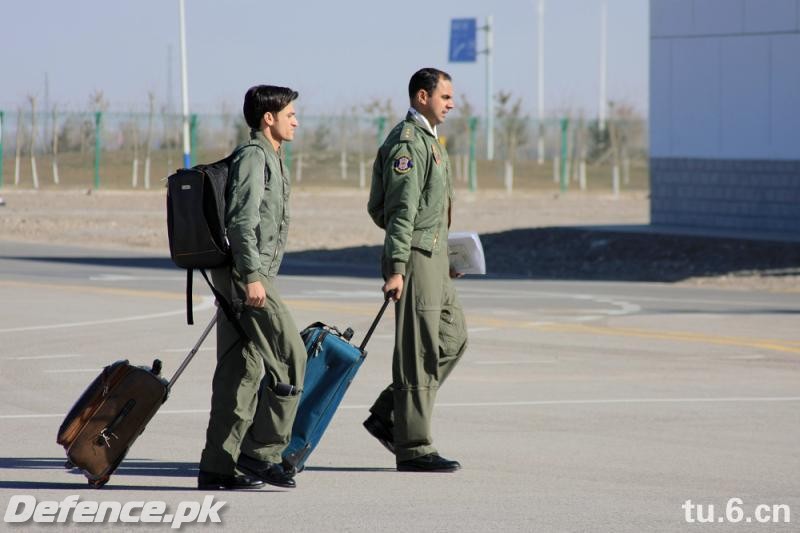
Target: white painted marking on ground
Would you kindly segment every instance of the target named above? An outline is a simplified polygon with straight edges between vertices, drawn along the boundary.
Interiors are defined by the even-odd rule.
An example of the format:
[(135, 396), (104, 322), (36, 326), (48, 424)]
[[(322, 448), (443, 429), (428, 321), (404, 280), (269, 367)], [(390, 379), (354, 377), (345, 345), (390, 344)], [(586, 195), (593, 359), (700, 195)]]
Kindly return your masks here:
[(552, 360), (529, 360), (527, 361), (474, 361), (473, 364), (478, 365), (513, 365), (536, 364), (552, 364), (556, 362)]
[[(724, 403), (747, 402), (793, 402), (800, 401), (800, 397), (723, 397), (721, 398), (630, 398), (608, 399), (564, 400), (546, 400), (524, 401), (496, 402), (436, 403), (436, 407), (458, 408), (463, 407), (501, 407), (524, 406), (557, 405), (592, 405), (615, 404), (637, 404), (660, 403)], [(369, 409), (371, 405), (342, 405), (340, 409)]]
[[(622, 404), (673, 403), (721, 403), (774, 402), (800, 402), (800, 396), (797, 397), (729, 397), (707, 398), (628, 398), (606, 399), (564, 400), (544, 400), (497, 402), (442, 403), (437, 403), (436, 407), (450, 408), (473, 407), (501, 407), (553, 405), (589, 405)], [(47, 418), (60, 418), (66, 415), (62, 414), (34, 414), (0, 415), (0, 420), (12, 419)], [(184, 409), (182, 410), (160, 410), (158, 414), (170, 415), (189, 414), (207, 414), (209, 409)], [(341, 405), (338, 409), (369, 409), (372, 404), (362, 405)]]
[[(105, 319), (90, 321), (68, 323), (45, 325), (10, 328), (0, 329), (0, 333), (5, 333), (46, 330), (93, 326), (104, 324), (121, 323), (125, 322), (152, 319), (178, 315), (185, 313), (185, 309), (180, 310), (143, 315), (138, 315), (109, 319)], [(204, 297), (202, 303), (194, 307), (194, 311), (203, 311), (214, 307), (214, 297)]]
[(12, 360), (40, 360), (53, 359), (76, 358), (83, 357), (82, 355), (76, 354), (54, 354), (50, 355), (30, 356), (12, 357), (8, 357), (3, 359)]
[(185, 276), (177, 276), (173, 275), (169, 276), (138, 276), (115, 274), (101, 274), (97, 275), (93, 275), (88, 278), (91, 281), (115, 282), (118, 281), (177, 281), (184, 280)]
[(45, 373), (83, 373), (88, 372), (97, 373), (103, 369), (99, 367), (97, 368), (73, 369), (51, 369), (42, 371)]
[(302, 291), (298, 294), (300, 298), (314, 298), (327, 299), (344, 300), (363, 299), (374, 300), (380, 297), (380, 291), (374, 290), (356, 290), (352, 291), (342, 290), (343, 291), (321, 289), (319, 290), (312, 290)]

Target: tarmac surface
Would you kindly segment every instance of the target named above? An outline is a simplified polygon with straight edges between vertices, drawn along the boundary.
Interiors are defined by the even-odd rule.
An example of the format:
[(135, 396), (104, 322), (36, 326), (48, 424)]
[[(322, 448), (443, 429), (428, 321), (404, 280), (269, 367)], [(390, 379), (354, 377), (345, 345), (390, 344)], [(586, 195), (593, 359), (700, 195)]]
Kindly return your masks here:
[[(456, 281), (470, 331), (470, 348), (440, 393), (434, 419), (435, 442), (443, 456), (461, 461), (464, 469), (452, 474), (397, 473), (393, 458), (360, 426), (373, 399), (390, 380), (393, 311), (387, 312), (370, 344), (368, 357), (321, 443), (297, 478), (298, 488), (213, 493), (216, 501), (224, 501), (219, 524), (185, 524), (188, 529), (323, 531), (797, 531), (800, 520), (800, 358), (800, 293), (726, 290), (618, 281), (537, 281), (477, 278)], [(54, 438), (65, 413), (103, 366), (122, 358), (144, 365), (161, 358), (166, 376), (172, 375), (214, 311), (201, 277), (195, 279), (195, 326), (185, 325), (184, 276), (166, 257), (142, 253), (0, 241), (0, 513), (15, 494), (59, 502), (70, 495), (98, 502), (164, 501), (173, 513), (184, 502), (201, 502), (208, 494), (196, 491), (197, 464), (204, 441), (215, 355), (212, 334), (109, 483), (101, 490), (89, 489), (81, 473), (63, 469), (64, 454)], [(288, 260), (277, 285), (300, 325), (318, 321), (354, 329), (359, 342), (381, 304), (380, 282), (374, 270)], [(166, 531), (169, 523), (94, 525), (95, 530)], [(0, 524), (0, 530), (53, 530), (52, 524)], [(68, 522), (58, 530), (85, 526)]]

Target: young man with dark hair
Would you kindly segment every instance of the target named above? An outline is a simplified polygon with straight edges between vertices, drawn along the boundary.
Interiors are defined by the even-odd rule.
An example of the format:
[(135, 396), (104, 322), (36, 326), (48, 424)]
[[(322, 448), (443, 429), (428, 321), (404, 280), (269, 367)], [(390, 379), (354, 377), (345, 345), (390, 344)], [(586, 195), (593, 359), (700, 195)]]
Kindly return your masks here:
[(451, 279), (460, 275), (450, 270), (447, 245), (453, 196), (449, 157), (439, 141), (436, 128), (454, 106), (451, 78), (446, 72), (426, 67), (415, 73), (409, 83), (410, 108), (404, 121), (395, 126), (379, 150), (374, 164), (368, 210), (374, 222), (385, 231), (382, 266), (385, 281), (382, 290), (396, 301), (396, 329), (393, 361), (392, 382), (377, 398), (363, 426), (395, 455), (398, 471), (451, 472), (460, 468), (459, 462), (441, 457), (433, 446), (430, 425), (436, 393), (464, 353), (467, 341), (465, 319)]
[(292, 140), (298, 124), (293, 104), (299, 93), (288, 88), (260, 85), (249, 89), (245, 95), (243, 111), (247, 124), (251, 127), (250, 140), (237, 148), (232, 161), (226, 197), (227, 203), (225, 221), (233, 258), (232, 265), (211, 271), (215, 286), (231, 301), (238, 300), (244, 303), (238, 322), (246, 337), (242, 337), (234, 324), (220, 313), (217, 323), (217, 364), (212, 383), (211, 409), (205, 447), (201, 457), (198, 488), (202, 490), (257, 488), (266, 483), (288, 488), (295, 487), (294, 473), (283, 469), (281, 455), (289, 441), (303, 383), (307, 354), (293, 319), (277, 292), (274, 283), (286, 247), (289, 219), (289, 178), (281, 158), (281, 144)]

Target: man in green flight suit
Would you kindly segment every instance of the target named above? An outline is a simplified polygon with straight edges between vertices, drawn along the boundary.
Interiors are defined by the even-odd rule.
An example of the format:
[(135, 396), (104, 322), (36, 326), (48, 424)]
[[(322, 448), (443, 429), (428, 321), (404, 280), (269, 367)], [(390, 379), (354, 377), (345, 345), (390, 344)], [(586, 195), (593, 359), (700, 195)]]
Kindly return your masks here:
[(393, 361), (392, 384), (383, 391), (370, 409), (371, 413), (364, 423), (365, 428), (395, 455), (398, 471), (451, 472), (461, 468), (459, 462), (441, 457), (433, 446), (431, 434), (431, 417), (437, 390), (452, 371), (466, 349), (467, 339), (465, 321), (451, 278), (460, 276), (450, 270), (447, 245), (453, 194), (448, 154), (439, 142), (436, 126), (444, 121), (447, 113), (454, 107), (451, 77), (446, 72), (425, 67), (414, 74), (409, 83), (410, 108), (405, 120), (392, 130), (379, 150), (374, 164), (368, 210), (375, 223), (385, 231), (382, 265), (384, 293), (396, 301), (396, 329)]
[(227, 203), (225, 221), (233, 257), (232, 266), (212, 270), (213, 283), (229, 301), (238, 300), (244, 304), (238, 323), (246, 338), (242, 337), (236, 326), (221, 313), (217, 323), (217, 364), (212, 383), (211, 409), (205, 446), (201, 457), (198, 488), (203, 490), (257, 488), (266, 483), (288, 488), (295, 487), (294, 474), (281, 466), (281, 454), (289, 441), (303, 383), (307, 354), (295, 323), (274, 285), (286, 244), (289, 220), (289, 178), (281, 158), (281, 143), (293, 140), (298, 123), (292, 102), (299, 96), (297, 92), (285, 87), (258, 85), (247, 90), (243, 107), (244, 117), (251, 130), (250, 141), (235, 149), (226, 194)]

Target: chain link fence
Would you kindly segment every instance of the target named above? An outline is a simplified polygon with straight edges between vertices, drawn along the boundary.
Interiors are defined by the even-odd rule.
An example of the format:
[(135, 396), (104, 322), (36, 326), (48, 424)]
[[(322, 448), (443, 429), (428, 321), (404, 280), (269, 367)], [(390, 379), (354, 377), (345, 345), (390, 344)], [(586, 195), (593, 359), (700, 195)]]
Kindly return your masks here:
[[(457, 113), (440, 126), (440, 136), (450, 155), (456, 187), (468, 189), (506, 189), (603, 190), (648, 189), (649, 181), (646, 120), (614, 115), (603, 125), (577, 117), (566, 117), (539, 122), (502, 111), (495, 122), (494, 158), (488, 161), (485, 126), (481, 118)], [(163, 179), (183, 164), (182, 116), (163, 113), (76, 112), (46, 113), (18, 110), (0, 113), (0, 188), (50, 188), (54, 187), (128, 189), (163, 188)], [(323, 116), (300, 116), (295, 141), (286, 144), (285, 157), (294, 181), (299, 185), (368, 188), (376, 148), (401, 117), (386, 114), (369, 116), (354, 113)], [(191, 115), (191, 163), (212, 162), (225, 156), (248, 136), (248, 129), (239, 115), (224, 113)]]

